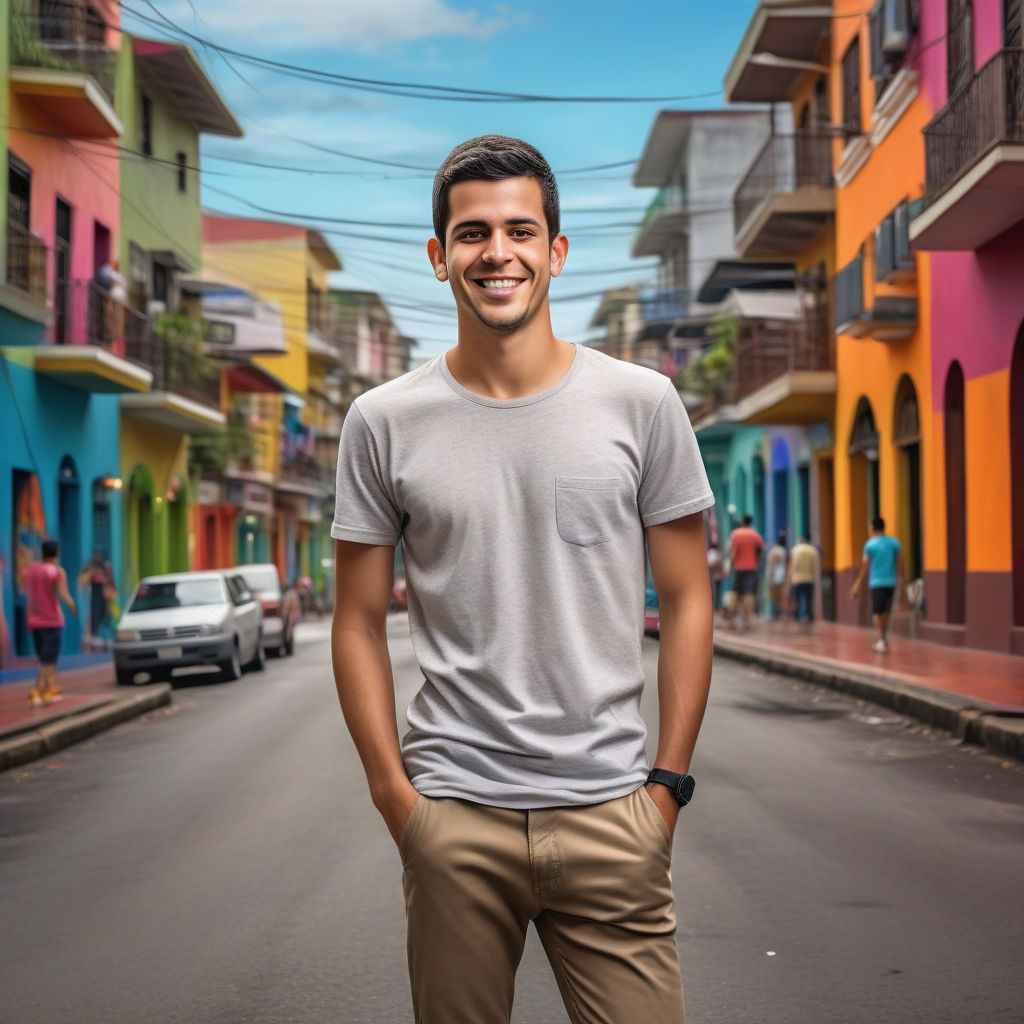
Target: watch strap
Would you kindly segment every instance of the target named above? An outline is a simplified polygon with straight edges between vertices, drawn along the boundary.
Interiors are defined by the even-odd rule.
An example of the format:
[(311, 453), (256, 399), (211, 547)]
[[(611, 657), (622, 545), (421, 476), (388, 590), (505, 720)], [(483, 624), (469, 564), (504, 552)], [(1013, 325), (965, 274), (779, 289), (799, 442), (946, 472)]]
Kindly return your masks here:
[(680, 806), (685, 806), (692, 800), (695, 784), (693, 777), (688, 774), (679, 774), (664, 769), (654, 768), (649, 773), (647, 781), (664, 785), (671, 790)]

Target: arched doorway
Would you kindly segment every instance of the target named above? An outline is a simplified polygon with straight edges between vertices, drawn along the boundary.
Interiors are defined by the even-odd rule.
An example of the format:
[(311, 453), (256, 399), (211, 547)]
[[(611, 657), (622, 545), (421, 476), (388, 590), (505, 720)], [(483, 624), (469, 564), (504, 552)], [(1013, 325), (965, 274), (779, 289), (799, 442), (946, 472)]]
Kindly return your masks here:
[(766, 509), (765, 492), (765, 465), (763, 457), (759, 454), (754, 454), (752, 461), (752, 473), (753, 507), (749, 512), (753, 517), (754, 528), (763, 536), (765, 526), (764, 522)]
[(919, 411), (916, 390), (910, 377), (904, 374), (899, 381), (895, 398), (893, 440), (899, 456), (899, 498), (897, 535), (903, 543), (906, 580), (911, 581), (923, 575), (921, 512), (921, 440)]
[[(60, 562), (66, 573), (70, 591), (76, 595), (76, 601), (81, 608), (87, 606), (81, 599), (76, 582), (83, 563), (82, 540), (82, 523), (79, 480), (76, 464), (70, 456), (65, 456), (61, 461), (58, 473), (58, 541), (60, 545)], [(79, 651), (82, 640), (81, 616), (66, 616), (62, 642), (62, 652), (73, 653)]]
[(1017, 336), (1011, 365), (1009, 413), (1010, 424), (1011, 480), (1012, 563), (1014, 612), (1014, 626), (1024, 626), (1024, 323)]
[(127, 587), (133, 588), (140, 578), (158, 572), (154, 516), (154, 482), (149, 469), (143, 465), (137, 465), (128, 477), (126, 492), (126, 525), (125, 534)]
[(747, 474), (744, 467), (740, 466), (736, 468), (734, 484), (730, 488), (732, 502), (735, 508), (735, 515), (729, 525), (730, 531), (736, 527), (743, 516), (749, 512), (747, 486)]
[(41, 558), (42, 542), (48, 535), (39, 480), (35, 473), (18, 469), (12, 469), (12, 499), (13, 511), (12, 524), (13, 582), (12, 637), (11, 642), (16, 655), (25, 656), (33, 653), (31, 634), (27, 625), (27, 596), (19, 583), (21, 570), (27, 565)]
[[(867, 398), (862, 396), (857, 405), (848, 446), (850, 486), (850, 534), (853, 575), (857, 572), (861, 563), (863, 549), (868, 537), (868, 522), (880, 515), (879, 474), (879, 437), (871, 405)], [(867, 624), (869, 619), (868, 587), (862, 587), (860, 599), (856, 612), (860, 624)]]
[(946, 514), (946, 622), (953, 624), (965, 623), (966, 597), (966, 470), (964, 404), (964, 376), (960, 364), (954, 361), (948, 371), (944, 392), (944, 447)]
[(773, 537), (784, 530), (790, 543), (794, 540), (790, 509), (790, 455), (788, 446), (784, 438), (776, 438), (772, 445), (771, 457), (772, 473), (772, 485)]
[(188, 534), (188, 513), (190, 504), (187, 486), (179, 476), (174, 475), (169, 482), (165, 497), (168, 520), (168, 570), (172, 572), (188, 571), (189, 567)]

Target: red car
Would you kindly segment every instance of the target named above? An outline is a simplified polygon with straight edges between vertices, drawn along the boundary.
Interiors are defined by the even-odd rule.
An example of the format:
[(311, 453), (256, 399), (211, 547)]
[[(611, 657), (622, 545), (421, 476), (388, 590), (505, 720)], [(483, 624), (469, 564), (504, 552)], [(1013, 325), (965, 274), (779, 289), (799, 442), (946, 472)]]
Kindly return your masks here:
[(261, 605), (263, 618), (263, 636), (265, 649), (276, 651), (279, 656), (290, 655), (294, 652), (294, 628), (302, 616), (298, 597), (294, 588), (283, 586), (275, 564), (238, 565), (232, 572), (240, 574)]

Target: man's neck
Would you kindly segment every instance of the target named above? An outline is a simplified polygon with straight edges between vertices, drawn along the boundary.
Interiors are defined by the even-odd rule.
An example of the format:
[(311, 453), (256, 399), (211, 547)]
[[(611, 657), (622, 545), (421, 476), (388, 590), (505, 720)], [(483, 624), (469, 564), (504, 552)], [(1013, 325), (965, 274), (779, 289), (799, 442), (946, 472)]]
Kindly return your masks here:
[(530, 328), (508, 333), (464, 329), (460, 324), (458, 345), (446, 354), (447, 366), (456, 381), (468, 390), (483, 397), (501, 400), (518, 399), (543, 392), (557, 384), (571, 367), (575, 354), (575, 346), (554, 336), (548, 323), (545, 331)]

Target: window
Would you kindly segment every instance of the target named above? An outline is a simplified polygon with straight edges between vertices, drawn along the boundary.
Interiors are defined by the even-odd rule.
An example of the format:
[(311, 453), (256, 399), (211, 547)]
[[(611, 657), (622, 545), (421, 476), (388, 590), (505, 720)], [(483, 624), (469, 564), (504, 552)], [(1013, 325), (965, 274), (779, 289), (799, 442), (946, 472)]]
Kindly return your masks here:
[(970, 79), (974, 72), (974, 52), (973, 13), (972, 0), (947, 0), (947, 79), (948, 97), (954, 96)]
[(177, 171), (177, 185), (179, 193), (185, 193), (187, 190), (187, 158), (184, 152), (179, 151), (176, 155)]
[(29, 220), (31, 187), (31, 170), (13, 155), (9, 155), (8, 219), (15, 224), (26, 229), (30, 226)]
[(152, 132), (153, 128), (153, 112), (151, 99), (144, 93), (140, 97), (140, 151), (146, 156), (153, 156)]
[(1022, 15), (1022, 5), (1021, 0), (1003, 0), (1003, 47), (1008, 48), (1021, 48), (1024, 43), (1024, 15)]
[(849, 136), (862, 134), (860, 87), (860, 39), (857, 35), (847, 49), (842, 59), (842, 114), (844, 131)]

